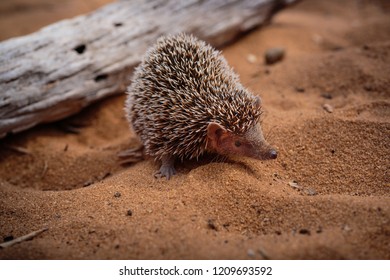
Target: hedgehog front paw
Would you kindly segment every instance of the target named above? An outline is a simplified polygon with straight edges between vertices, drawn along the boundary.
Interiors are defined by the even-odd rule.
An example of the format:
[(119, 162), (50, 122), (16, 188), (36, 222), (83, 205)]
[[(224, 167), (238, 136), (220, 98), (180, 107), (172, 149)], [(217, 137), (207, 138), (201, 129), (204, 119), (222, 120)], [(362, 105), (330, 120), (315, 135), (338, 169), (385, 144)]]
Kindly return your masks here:
[(172, 176), (176, 174), (176, 171), (174, 167), (174, 162), (175, 160), (173, 156), (169, 155), (163, 155), (161, 159), (161, 164), (162, 162), (160, 169), (153, 175), (157, 178), (167, 177), (166, 178), (168, 181)]
[(174, 167), (172, 166), (170, 166), (162, 165), (160, 169), (158, 169), (160, 170), (155, 172), (154, 177), (159, 179), (165, 176), (168, 181), (172, 176), (176, 174), (176, 171)]

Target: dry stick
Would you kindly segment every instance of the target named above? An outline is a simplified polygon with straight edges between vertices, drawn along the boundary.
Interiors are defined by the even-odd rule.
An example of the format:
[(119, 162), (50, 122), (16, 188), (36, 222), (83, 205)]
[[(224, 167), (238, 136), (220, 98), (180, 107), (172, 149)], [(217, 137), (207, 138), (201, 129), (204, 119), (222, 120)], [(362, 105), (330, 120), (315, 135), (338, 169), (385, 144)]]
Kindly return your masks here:
[(27, 154), (27, 155), (31, 154), (30, 150), (29, 150), (26, 148), (18, 146), (6, 145), (5, 144), (5, 148), (6, 148), (13, 151), (23, 154)]
[(266, 253), (264, 249), (260, 247), (258, 250), (258, 251), (263, 258), (263, 259), (267, 260), (271, 260), (271, 259), (267, 253)]
[(30, 233), (26, 235), (22, 236), (10, 241), (6, 242), (0, 244), (0, 248), (4, 248), (9, 247), (18, 243), (29, 240), (33, 239), (36, 236), (48, 230), (48, 228), (44, 228)]
[(47, 172), (48, 166), (47, 159), (46, 161), (45, 159), (44, 164), (43, 170), (41, 174), (41, 179), (45, 176)]

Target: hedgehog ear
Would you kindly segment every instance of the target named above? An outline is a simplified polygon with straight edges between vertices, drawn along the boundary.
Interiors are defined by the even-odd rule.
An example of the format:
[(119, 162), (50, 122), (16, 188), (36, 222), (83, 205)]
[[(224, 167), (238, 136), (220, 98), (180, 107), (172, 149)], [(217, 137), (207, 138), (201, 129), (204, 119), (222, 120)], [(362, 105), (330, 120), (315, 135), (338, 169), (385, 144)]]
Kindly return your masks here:
[(261, 107), (261, 100), (259, 96), (255, 96), (253, 103), (253, 105), (256, 107), (254, 108), (260, 109)]
[(221, 138), (221, 136), (227, 132), (227, 130), (219, 124), (215, 122), (210, 122), (207, 127), (207, 134), (208, 138), (212, 139), (213, 140), (217, 140)]

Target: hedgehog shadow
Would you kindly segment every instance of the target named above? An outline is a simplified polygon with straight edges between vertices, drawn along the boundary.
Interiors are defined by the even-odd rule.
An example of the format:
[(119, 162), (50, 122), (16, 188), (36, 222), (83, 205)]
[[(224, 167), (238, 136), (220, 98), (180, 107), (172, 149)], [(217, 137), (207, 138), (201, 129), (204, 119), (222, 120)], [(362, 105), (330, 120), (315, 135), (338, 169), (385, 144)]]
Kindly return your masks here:
[[(189, 174), (192, 171), (202, 166), (205, 166), (213, 163), (217, 163), (232, 164), (236, 166), (240, 169), (253, 176), (257, 177), (256, 171), (249, 165), (244, 162), (231, 158), (217, 154), (207, 153), (198, 158), (177, 160), (176, 161), (175, 166), (178, 173), (185, 175)], [(117, 154), (119, 164), (125, 167), (134, 165), (141, 161), (150, 161), (158, 168), (159, 164), (150, 157), (141, 154), (142, 147), (137, 144), (134, 148), (124, 149)]]
[(202, 156), (198, 159), (184, 159), (183, 161), (179, 160), (177, 161), (176, 166), (178, 173), (187, 175), (192, 171), (200, 167), (215, 163), (229, 164), (233, 165), (251, 175), (257, 177), (257, 173), (256, 170), (246, 163), (239, 160), (216, 154), (211, 154), (209, 153)]

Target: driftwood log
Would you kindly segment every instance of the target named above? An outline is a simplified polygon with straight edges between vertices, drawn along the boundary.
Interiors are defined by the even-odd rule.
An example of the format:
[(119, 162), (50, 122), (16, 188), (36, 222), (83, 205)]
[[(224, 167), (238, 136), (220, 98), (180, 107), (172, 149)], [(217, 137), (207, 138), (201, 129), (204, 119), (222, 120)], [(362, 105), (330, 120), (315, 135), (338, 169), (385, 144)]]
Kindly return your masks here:
[(89, 14), (62, 21), (48, 26), (33, 34), (8, 40), (0, 43), (0, 137), (24, 130), (38, 124), (58, 120), (80, 111), (84, 107), (97, 100), (124, 91), (133, 68), (139, 63), (145, 50), (161, 35), (169, 33), (187, 32), (193, 34), (217, 47), (229, 42), (237, 36), (268, 21), (274, 13), (295, 0), (195, 0), (189, 1), (156, 0), (152, 1), (121, 1), (110, 4)]

